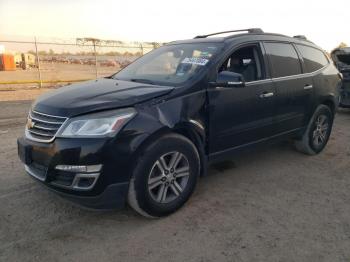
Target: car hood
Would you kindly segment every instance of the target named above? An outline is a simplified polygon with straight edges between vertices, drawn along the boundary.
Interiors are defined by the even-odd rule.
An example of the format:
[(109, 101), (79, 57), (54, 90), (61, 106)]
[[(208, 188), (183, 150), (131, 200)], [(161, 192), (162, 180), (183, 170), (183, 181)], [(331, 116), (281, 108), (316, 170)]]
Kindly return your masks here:
[(174, 87), (164, 86), (158, 86), (134, 82), (124, 81), (106, 78), (99, 79), (66, 86), (44, 94), (37, 99), (33, 105), (33, 110), (43, 113), (53, 115), (69, 117), (94, 111), (132, 106), (138, 103), (168, 94), (174, 89)]

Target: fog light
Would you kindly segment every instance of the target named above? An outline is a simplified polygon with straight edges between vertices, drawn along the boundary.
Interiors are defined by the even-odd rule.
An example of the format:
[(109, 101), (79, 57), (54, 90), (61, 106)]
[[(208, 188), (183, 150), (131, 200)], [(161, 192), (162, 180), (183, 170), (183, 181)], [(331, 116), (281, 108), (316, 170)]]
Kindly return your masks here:
[(66, 171), (66, 172), (83, 173), (93, 173), (98, 172), (101, 170), (102, 166), (101, 164), (99, 165), (86, 165), (88, 166), (80, 165), (58, 165), (54, 168), (57, 170)]
[(100, 174), (99, 173), (81, 174), (77, 173), (72, 184), (73, 189), (80, 190), (89, 190), (93, 188)]

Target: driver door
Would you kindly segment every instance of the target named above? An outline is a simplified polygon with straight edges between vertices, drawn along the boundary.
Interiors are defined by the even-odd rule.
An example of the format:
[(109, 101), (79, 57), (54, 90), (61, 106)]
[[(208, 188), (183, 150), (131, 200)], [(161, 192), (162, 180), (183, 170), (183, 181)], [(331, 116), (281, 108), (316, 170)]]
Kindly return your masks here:
[(229, 71), (242, 74), (245, 81), (245, 87), (208, 87), (209, 109), (209, 153), (214, 155), (267, 138), (274, 135), (273, 120), (275, 105), (275, 100), (274, 96), (275, 92), (274, 85), (270, 79), (266, 79), (265, 68), (265, 61), (260, 44), (256, 43), (241, 47), (235, 50), (223, 63), (218, 71)]

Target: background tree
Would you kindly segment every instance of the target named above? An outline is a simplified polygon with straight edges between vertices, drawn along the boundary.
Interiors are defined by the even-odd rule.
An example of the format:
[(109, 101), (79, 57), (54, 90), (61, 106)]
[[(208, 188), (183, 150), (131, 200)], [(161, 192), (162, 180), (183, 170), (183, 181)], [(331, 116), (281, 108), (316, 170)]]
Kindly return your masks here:
[(345, 42), (341, 42), (338, 46), (337, 48), (344, 48), (349, 46), (345, 43)]

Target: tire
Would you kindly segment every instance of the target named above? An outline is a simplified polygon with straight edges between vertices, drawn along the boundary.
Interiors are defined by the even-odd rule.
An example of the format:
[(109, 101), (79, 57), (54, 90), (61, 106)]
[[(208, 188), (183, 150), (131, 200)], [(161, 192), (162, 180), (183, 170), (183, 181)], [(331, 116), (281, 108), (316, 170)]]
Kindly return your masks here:
[(183, 136), (176, 134), (167, 134), (158, 139), (144, 148), (138, 157), (136, 163), (130, 183), (128, 195), (128, 204), (136, 211), (143, 216), (156, 218), (166, 216), (174, 212), (184, 205), (194, 191), (199, 176), (200, 166), (200, 159), (196, 148), (192, 142)]
[(325, 105), (319, 105), (316, 109), (313, 115), (310, 120), (308, 125), (301, 139), (295, 141), (295, 146), (298, 151), (310, 155), (315, 155), (321, 152), (325, 147), (328, 141), (333, 125), (334, 115), (329, 107)]

